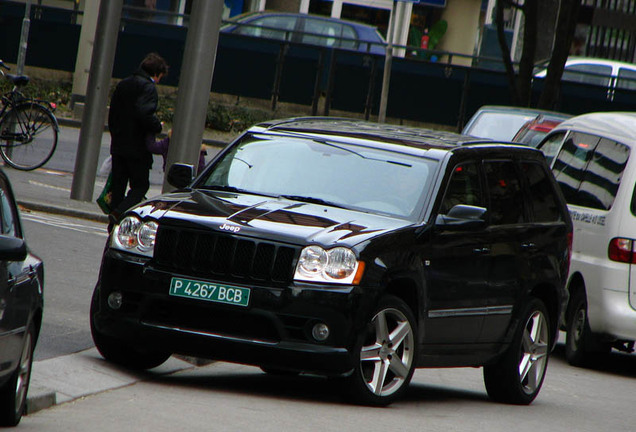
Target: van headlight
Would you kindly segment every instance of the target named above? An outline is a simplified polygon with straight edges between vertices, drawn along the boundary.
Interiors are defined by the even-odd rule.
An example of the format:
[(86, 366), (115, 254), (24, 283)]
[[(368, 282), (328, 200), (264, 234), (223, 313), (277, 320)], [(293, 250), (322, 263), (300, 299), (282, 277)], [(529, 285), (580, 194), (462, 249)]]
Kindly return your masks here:
[(304, 248), (301, 252), (299, 260), (295, 272), (294, 279), (300, 281), (328, 283), (351, 284), (358, 284), (362, 276), (364, 269), (364, 262), (358, 261), (353, 251), (344, 247), (338, 247), (328, 250), (316, 245), (312, 245)]
[(153, 220), (143, 221), (135, 216), (127, 216), (115, 227), (111, 235), (110, 246), (112, 248), (122, 250), (127, 252), (140, 254), (145, 256), (152, 257), (153, 253), (158, 226), (157, 222)]

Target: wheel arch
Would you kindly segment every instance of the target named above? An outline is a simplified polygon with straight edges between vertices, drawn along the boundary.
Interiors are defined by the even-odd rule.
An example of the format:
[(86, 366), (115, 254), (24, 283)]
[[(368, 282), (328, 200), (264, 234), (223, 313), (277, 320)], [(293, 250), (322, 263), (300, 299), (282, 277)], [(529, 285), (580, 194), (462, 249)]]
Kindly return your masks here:
[(557, 338), (560, 325), (560, 312), (559, 297), (554, 286), (547, 284), (542, 284), (533, 288), (531, 292), (531, 296), (537, 298), (542, 301), (546, 308), (549, 315), (550, 325), (551, 345), (554, 346)]
[(397, 279), (390, 280), (386, 286), (385, 293), (399, 298), (407, 304), (413, 313), (417, 322), (421, 322), (420, 312), (422, 308), (420, 306), (420, 298), (417, 284), (412, 279), (406, 278), (395, 278)]

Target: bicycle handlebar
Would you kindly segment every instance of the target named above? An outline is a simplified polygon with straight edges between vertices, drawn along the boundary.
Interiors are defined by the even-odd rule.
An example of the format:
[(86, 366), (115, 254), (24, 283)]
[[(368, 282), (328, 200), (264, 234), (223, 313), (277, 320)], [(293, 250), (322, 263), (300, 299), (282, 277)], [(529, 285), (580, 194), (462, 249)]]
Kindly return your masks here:
[(5, 70), (10, 70), (10, 67), (4, 64), (3, 60), (0, 59), (0, 67), (7, 69)]

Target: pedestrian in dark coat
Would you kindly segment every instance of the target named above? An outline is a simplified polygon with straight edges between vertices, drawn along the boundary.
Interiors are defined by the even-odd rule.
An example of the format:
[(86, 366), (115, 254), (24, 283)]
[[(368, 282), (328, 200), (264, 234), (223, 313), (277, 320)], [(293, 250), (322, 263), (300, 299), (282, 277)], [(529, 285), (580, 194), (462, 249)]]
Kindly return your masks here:
[[(165, 60), (156, 53), (151, 53), (144, 58), (138, 70), (118, 84), (111, 99), (108, 121), (108, 125), (111, 136), (112, 174), (112, 211), (109, 217), (111, 224), (116, 223), (126, 210), (142, 201), (149, 188), (149, 175), (153, 160), (152, 155), (146, 147), (146, 135), (161, 133), (162, 126), (156, 115), (158, 100), (156, 85), (167, 73), (168, 66)], [(127, 184), (131, 188), (126, 195)]]

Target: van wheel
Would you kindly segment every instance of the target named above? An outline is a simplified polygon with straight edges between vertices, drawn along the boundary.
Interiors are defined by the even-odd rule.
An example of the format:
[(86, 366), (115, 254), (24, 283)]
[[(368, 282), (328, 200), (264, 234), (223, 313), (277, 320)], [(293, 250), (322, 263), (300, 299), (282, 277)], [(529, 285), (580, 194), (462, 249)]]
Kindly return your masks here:
[(102, 333), (97, 328), (94, 323), (94, 319), (95, 315), (98, 311), (99, 298), (98, 289), (96, 288), (93, 294), (90, 311), (90, 322), (91, 334), (95, 345), (100, 354), (107, 360), (133, 370), (142, 370), (154, 368), (162, 364), (172, 355), (168, 352), (147, 350), (142, 347), (134, 346), (126, 342)]
[(550, 348), (549, 317), (544, 303), (534, 297), (524, 308), (521, 314), (519, 323), (510, 346), (497, 363), (483, 367), (483, 372), (486, 389), (488, 394), (493, 400), (504, 403), (523, 405), (530, 404), (536, 397), (541, 389), (547, 368)]
[(355, 369), (348, 379), (348, 386), (352, 397), (355, 402), (367, 405), (384, 406), (389, 404), (401, 396), (408, 386), (413, 374), (416, 364), (416, 345), (417, 341), (416, 328), (416, 323), (413, 313), (405, 302), (395, 296), (384, 296), (375, 312), (370, 318), (356, 345), (357, 356)]
[(585, 366), (589, 365), (600, 356), (608, 353), (611, 348), (608, 344), (603, 344), (598, 341), (596, 336), (592, 333), (587, 316), (587, 302), (584, 290), (580, 289), (574, 293), (569, 305), (566, 324), (566, 334), (565, 353), (567, 361), (574, 366)]

